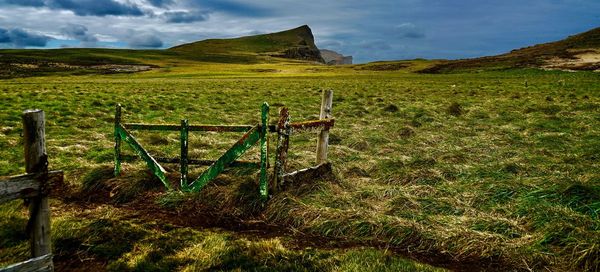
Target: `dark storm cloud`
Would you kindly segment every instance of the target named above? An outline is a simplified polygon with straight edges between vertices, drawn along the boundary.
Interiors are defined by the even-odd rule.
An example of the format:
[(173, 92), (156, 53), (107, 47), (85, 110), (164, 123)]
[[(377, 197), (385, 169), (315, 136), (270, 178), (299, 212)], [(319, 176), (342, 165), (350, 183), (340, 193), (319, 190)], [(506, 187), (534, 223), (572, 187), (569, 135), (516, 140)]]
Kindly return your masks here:
[(53, 8), (69, 10), (80, 16), (86, 16), (90, 15), (93, 16), (122, 15), (141, 16), (144, 14), (140, 8), (131, 4), (124, 4), (111, 0), (51, 0), (46, 2), (49, 7)]
[(416, 26), (415, 24), (411, 23), (403, 23), (394, 27), (395, 32), (401, 37), (404, 38), (410, 38), (415, 39), (424, 38), (425, 36), (424, 30)]
[(244, 17), (267, 17), (275, 14), (272, 10), (271, 10), (255, 4), (254, 3), (250, 4), (243, 3), (240, 1), (218, 0), (189, 0), (189, 3), (195, 6), (205, 10), (209, 10), (217, 12), (221, 12), (237, 16)]
[(13, 5), (36, 7), (44, 7), (61, 10), (68, 10), (79, 16), (108, 16), (106, 15), (122, 16), (126, 15), (133, 16), (141, 16), (145, 14), (139, 7), (133, 4), (125, 4), (112, 0), (23, 0), (6, 0), (6, 3)]
[(192, 11), (193, 12), (181, 11), (175, 11), (171, 12), (166, 12), (162, 15), (164, 16), (166, 22), (173, 23), (189, 23), (193, 22), (204, 21), (208, 19), (208, 12)]
[(174, 4), (175, 1), (173, 0), (147, 0), (148, 3), (156, 7), (163, 7)]
[(130, 47), (137, 48), (159, 48), (163, 46), (163, 42), (157, 35), (153, 34), (145, 33), (141, 33), (143, 34), (134, 34), (132, 37), (131, 36), (127, 42)]
[(61, 28), (61, 33), (69, 37), (70, 38), (78, 40), (84, 43), (89, 43), (93, 44), (99, 40), (93, 35), (89, 33), (88, 34), (88, 29), (84, 25), (72, 24), (68, 24), (68, 25)]
[(29, 32), (19, 28), (7, 29), (0, 28), (0, 43), (7, 44), (12, 47), (20, 48), (29, 46), (42, 47), (46, 46), (47, 42), (53, 38), (43, 35), (41, 35)]
[(14, 5), (27, 6), (37, 7), (41, 7), (45, 5), (44, 0), (6, 0), (6, 3)]
[(0, 43), (9, 43), (11, 40), (9, 35), (8, 30), (0, 28)]

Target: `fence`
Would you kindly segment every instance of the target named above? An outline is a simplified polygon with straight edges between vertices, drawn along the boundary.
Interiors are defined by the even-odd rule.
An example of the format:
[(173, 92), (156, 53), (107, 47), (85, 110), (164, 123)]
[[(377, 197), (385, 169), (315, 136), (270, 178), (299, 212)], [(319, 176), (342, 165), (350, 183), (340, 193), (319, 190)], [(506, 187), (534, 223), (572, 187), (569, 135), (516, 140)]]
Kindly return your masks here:
[(0, 178), (0, 204), (17, 199), (25, 199), (29, 201), (29, 220), (27, 224), (27, 231), (30, 239), (32, 259), (0, 269), (1, 272), (18, 271), (53, 271), (50, 229), (50, 211), (48, 201), (48, 195), (52, 186), (62, 184), (63, 176), (62, 171), (48, 171), (45, 143), (45, 116), (42, 110), (28, 110), (23, 113), (23, 131), (25, 166), (27, 174), (10, 177), (6, 179)]
[[(260, 168), (259, 191), (262, 198), (266, 200), (268, 196), (269, 187), (276, 190), (283, 185), (286, 177), (292, 177), (301, 173), (315, 172), (327, 167), (328, 132), (335, 122), (331, 114), (333, 92), (329, 90), (323, 92), (321, 107), (320, 119), (294, 123), (290, 122), (289, 110), (285, 107), (280, 109), (279, 122), (275, 125), (268, 125), (269, 106), (265, 101), (261, 108), (261, 123), (253, 125), (190, 125), (188, 119), (183, 119), (179, 125), (161, 124), (121, 123), (121, 104), (116, 105), (114, 134), (115, 140), (114, 170), (115, 176), (120, 175), (122, 158), (121, 149), (121, 141), (126, 142), (145, 162), (154, 175), (169, 189), (173, 187), (167, 178), (166, 173), (160, 163), (180, 163), (180, 190), (198, 192), (227, 167), (246, 166)], [(188, 137), (190, 132), (244, 132), (243, 136), (215, 161), (210, 160), (192, 159), (188, 157)], [(286, 173), (287, 152), (289, 147), (289, 138), (292, 134), (315, 129), (320, 129), (317, 145), (317, 166), (292, 173)], [(180, 131), (180, 158), (164, 158), (152, 156), (131, 133), (130, 130)], [(278, 138), (276, 160), (273, 176), (269, 186), (268, 161), (268, 133), (278, 133)], [(260, 146), (260, 162), (237, 161), (245, 152), (258, 142)], [(210, 166), (192, 182), (188, 183), (188, 168), (190, 164)]]

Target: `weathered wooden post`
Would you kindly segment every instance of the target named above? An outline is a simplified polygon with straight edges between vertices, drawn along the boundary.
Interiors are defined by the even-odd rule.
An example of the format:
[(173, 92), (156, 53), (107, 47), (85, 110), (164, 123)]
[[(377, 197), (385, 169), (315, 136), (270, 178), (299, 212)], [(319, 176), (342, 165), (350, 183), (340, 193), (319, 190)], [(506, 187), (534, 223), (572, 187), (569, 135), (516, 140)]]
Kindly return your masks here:
[(185, 190), (188, 186), (187, 180), (188, 170), (188, 141), (189, 127), (189, 123), (187, 119), (181, 120), (180, 142), (181, 146), (180, 163), (180, 174), (181, 172), (180, 187)]
[(121, 168), (121, 152), (120, 154), (121, 146), (121, 137), (118, 132), (118, 127), (121, 121), (121, 104), (117, 104), (115, 108), (115, 120), (114, 137), (115, 141), (114, 152), (114, 159), (115, 163), (114, 168), (114, 175), (117, 176), (119, 175)]
[[(325, 163), (327, 160), (328, 143), (329, 133), (329, 127), (323, 127), (319, 133), (317, 144), (317, 152), (316, 163), (319, 164)], [(320, 119), (327, 119), (332, 118), (332, 113), (333, 90), (324, 90), (323, 93), (321, 106), (320, 113)]]
[(277, 126), (278, 140), (277, 142), (276, 159), (274, 171), (273, 183), (271, 187), (276, 192), (284, 182), (283, 176), (285, 173), (287, 157), (287, 153), (289, 148), (289, 139), (291, 132), (289, 125), (290, 121), (289, 111), (287, 107), (282, 107), (279, 112), (279, 120)]
[(45, 143), (45, 113), (41, 110), (25, 110), (22, 117), (23, 121), (24, 152), (26, 172), (30, 174), (37, 173), (41, 173), (42, 177), (41, 194), (30, 199), (29, 207), (30, 217), (28, 224), (28, 230), (31, 242), (31, 249), (32, 257), (40, 257), (51, 253), (50, 218), (50, 212), (47, 194), (47, 180), (46, 176), (48, 171), (48, 164)]
[(268, 197), (268, 174), (267, 170), (268, 166), (268, 121), (269, 107), (268, 103), (264, 102), (261, 108), (261, 115), (260, 138), (260, 149), (261, 153), (260, 172), (260, 176), (259, 189), (261, 197), (265, 201)]

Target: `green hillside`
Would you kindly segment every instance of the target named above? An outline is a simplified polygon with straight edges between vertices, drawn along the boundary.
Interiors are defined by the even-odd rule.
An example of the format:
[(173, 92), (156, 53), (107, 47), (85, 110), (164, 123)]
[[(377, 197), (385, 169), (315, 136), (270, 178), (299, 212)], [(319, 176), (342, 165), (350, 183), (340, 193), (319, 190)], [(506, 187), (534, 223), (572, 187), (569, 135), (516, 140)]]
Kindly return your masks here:
[[(600, 28), (596, 28), (586, 32), (571, 36), (563, 40), (518, 49), (502, 55), (493, 56), (462, 60), (450, 61), (422, 70), (426, 73), (442, 73), (481, 70), (497, 70), (513, 68), (543, 67), (552, 66), (552, 68), (576, 70), (595, 70), (600, 69), (600, 63), (596, 62), (585, 62), (578, 65), (567, 65), (567, 62), (572, 61), (577, 59), (577, 55), (585, 53), (600, 54)], [(550, 63), (554, 61), (559, 63)]]
[(283, 57), (323, 62), (318, 49), (315, 44), (311, 29), (306, 25), (293, 29), (275, 33), (249, 36), (231, 39), (210, 39), (181, 45), (168, 49), (171, 51), (193, 55), (221, 54), (232, 55), (257, 55)]

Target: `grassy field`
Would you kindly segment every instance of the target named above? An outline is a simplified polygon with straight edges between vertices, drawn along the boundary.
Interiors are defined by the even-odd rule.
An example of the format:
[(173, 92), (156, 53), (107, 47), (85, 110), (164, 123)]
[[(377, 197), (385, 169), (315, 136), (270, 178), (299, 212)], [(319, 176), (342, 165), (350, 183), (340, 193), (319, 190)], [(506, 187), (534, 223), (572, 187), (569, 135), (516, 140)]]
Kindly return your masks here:
[[(135, 74), (30, 77), (0, 81), (0, 176), (23, 173), (20, 114), (24, 109), (39, 108), (46, 112), (50, 168), (65, 170), (69, 191), (52, 199), (55, 262), (59, 268), (80, 270), (86, 267), (116, 271), (221, 270), (400, 271), (436, 271), (439, 267), (455, 270), (596, 270), (600, 269), (600, 74), (591, 72), (573, 73), (522, 69), (480, 73), (433, 75), (410, 73), (430, 64), (425, 61), (334, 67), (295, 62), (279, 62), (268, 64), (218, 64), (181, 60), (171, 63), (162, 58), (153, 63), (163, 68)], [(263, 100), (271, 104), (271, 120), (276, 120), (278, 107), (289, 106), (293, 122), (317, 118), (322, 89), (333, 89), (336, 126), (331, 132), (329, 156), (335, 176), (309, 182), (273, 196), (263, 207), (258, 200), (255, 171), (229, 170), (197, 195), (166, 192), (139, 161), (125, 163), (122, 177), (112, 177), (114, 104), (122, 103), (124, 122), (175, 123), (187, 117), (191, 124), (257, 124)], [(26, 213), (20, 202), (0, 206), (0, 265), (27, 259)], [(237, 134), (192, 133), (190, 140), (190, 158), (214, 159), (241, 135)], [(315, 133), (292, 136), (289, 165), (292, 171), (314, 164)], [(178, 133), (135, 133), (151, 153), (174, 156), (179, 152)], [(256, 148), (243, 158), (258, 160)], [(177, 180), (177, 166), (170, 165), (171, 178)], [(190, 176), (195, 177), (203, 168), (191, 168)]]

